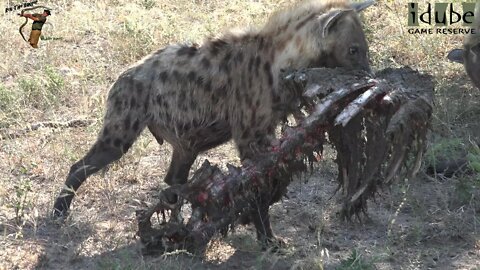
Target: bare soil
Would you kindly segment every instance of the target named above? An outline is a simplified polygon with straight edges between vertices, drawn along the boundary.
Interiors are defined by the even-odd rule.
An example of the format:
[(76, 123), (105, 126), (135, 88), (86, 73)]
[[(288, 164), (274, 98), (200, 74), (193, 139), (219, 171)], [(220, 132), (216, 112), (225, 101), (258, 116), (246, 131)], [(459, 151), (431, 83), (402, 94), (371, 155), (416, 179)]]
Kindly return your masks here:
[[(19, 168), (2, 168), (3, 174), (23, 174), (24, 178), (30, 180), (33, 188), (27, 194), (25, 207), (21, 225), (16, 225), (14, 209), (8, 204), (3, 204), (0, 218), (2, 231), (0, 259), (2, 269), (250, 269), (474, 269), (480, 264), (480, 244), (476, 213), (480, 210), (480, 204), (473, 198), (469, 205), (456, 204), (455, 199), (458, 195), (452, 189), (458, 178), (439, 180), (424, 175), (408, 182), (398, 183), (380, 193), (375, 202), (369, 204), (369, 217), (360, 221), (348, 222), (339, 218), (340, 194), (334, 195), (337, 185), (333, 150), (328, 148), (325, 160), (309, 175), (302, 176), (291, 184), (287, 198), (271, 207), (273, 229), (288, 245), (279, 253), (261, 252), (256, 242), (253, 226), (241, 226), (225, 238), (218, 238), (211, 245), (205, 258), (196, 257), (182, 252), (171, 254), (142, 256), (141, 245), (135, 236), (136, 230), (135, 212), (141, 200), (153, 202), (155, 194), (166, 167), (170, 150), (168, 146), (158, 147), (149, 136), (143, 136), (138, 144), (146, 143), (144, 155), (134, 158), (132, 154), (102, 174), (90, 178), (76, 197), (71, 215), (63, 225), (54, 222), (48, 217), (58, 185), (41, 173), (41, 165), (56, 161), (46, 158), (37, 166), (39, 173), (30, 172), (26, 174)], [(205, 157), (214, 163), (238, 162), (232, 145), (228, 144), (203, 155), (197, 162), (197, 167)], [(29, 146), (30, 138), (3, 143), (2, 159), (7, 158), (8, 147), (21, 146), (40, 155), (48, 148), (49, 141)], [(7, 199), (14, 202), (16, 195), (11, 188), (2, 188)], [(68, 168), (53, 168), (66, 173)], [(57, 132), (82, 132), (78, 130), (66, 130)]]

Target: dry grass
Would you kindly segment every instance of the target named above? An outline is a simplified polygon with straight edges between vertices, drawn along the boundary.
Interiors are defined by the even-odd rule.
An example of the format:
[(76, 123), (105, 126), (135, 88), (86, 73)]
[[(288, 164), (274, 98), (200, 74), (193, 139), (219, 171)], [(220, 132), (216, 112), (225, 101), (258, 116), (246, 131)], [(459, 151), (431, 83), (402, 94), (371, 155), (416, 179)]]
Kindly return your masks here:
[[(233, 235), (213, 243), (206, 260), (182, 254), (172, 254), (159, 257), (141, 257), (134, 235), (136, 230), (134, 212), (139, 200), (150, 198), (161, 184), (171, 149), (167, 146), (158, 147), (151, 135), (144, 133), (126, 156), (107, 171), (89, 178), (75, 200), (72, 214), (64, 226), (55, 225), (47, 218), (54, 199), (62, 184), (71, 164), (85, 153), (94, 139), (101, 123), (108, 87), (126, 67), (155, 49), (174, 42), (202, 42), (205, 36), (216, 35), (231, 27), (253, 27), (262, 23), (271, 12), (294, 1), (186, 0), (171, 1), (161, 0), (101, 0), (97, 1), (51, 1), (41, 2), (55, 10), (43, 34), (51, 39), (42, 41), (38, 50), (32, 50), (20, 37), (16, 29), (24, 20), (8, 13), (0, 23), (5, 38), (0, 51), (0, 85), (0, 128), (15, 128), (39, 121), (60, 121), (79, 118), (99, 120), (87, 128), (71, 129), (41, 129), (24, 138), (0, 141), (0, 269), (56, 268), (105, 269), (198, 269), (206, 268), (263, 269), (373, 269), (424, 269), (428, 267), (470, 269), (478, 265), (480, 244), (477, 214), (480, 210), (478, 174), (447, 179), (419, 177), (415, 182), (397, 184), (370, 209), (372, 221), (360, 225), (343, 223), (337, 218), (338, 203), (329, 199), (334, 189), (335, 169), (331, 160), (326, 162), (306, 185), (301, 181), (292, 185), (289, 199), (273, 207), (272, 214), (274, 229), (290, 246), (284, 255), (272, 255), (259, 252), (250, 228), (242, 228)], [(372, 64), (375, 69), (408, 65), (435, 76), (437, 96), (431, 145), (440, 139), (459, 141), (465, 151), (471, 148), (470, 140), (478, 141), (479, 92), (468, 82), (461, 66), (447, 62), (444, 57), (450, 49), (461, 45), (461, 36), (409, 35), (406, 31), (406, 5), (397, 1), (379, 1), (376, 6), (366, 11), (364, 19), (370, 45)], [(203, 155), (216, 163), (237, 162), (236, 153), (230, 144)]]

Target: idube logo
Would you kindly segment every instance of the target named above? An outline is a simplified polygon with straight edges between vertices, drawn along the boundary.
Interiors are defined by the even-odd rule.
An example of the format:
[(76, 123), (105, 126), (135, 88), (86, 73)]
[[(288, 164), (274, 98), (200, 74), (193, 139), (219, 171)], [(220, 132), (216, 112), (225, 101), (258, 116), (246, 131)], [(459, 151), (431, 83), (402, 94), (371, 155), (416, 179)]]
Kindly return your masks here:
[(408, 33), (413, 34), (475, 34), (475, 29), (471, 27), (475, 19), (474, 11), (475, 9), (475, 2), (451, 3), (435, 3), (421, 4), (413, 2), (408, 3), (408, 27), (409, 25)]

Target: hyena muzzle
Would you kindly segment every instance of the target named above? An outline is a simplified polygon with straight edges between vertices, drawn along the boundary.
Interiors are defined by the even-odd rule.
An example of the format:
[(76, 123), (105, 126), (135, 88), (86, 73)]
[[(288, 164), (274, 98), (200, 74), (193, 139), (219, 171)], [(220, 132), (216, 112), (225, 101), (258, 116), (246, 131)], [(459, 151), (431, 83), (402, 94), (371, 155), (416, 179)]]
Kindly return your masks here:
[[(141, 132), (147, 127), (161, 145), (165, 139), (173, 148), (173, 155), (165, 180), (169, 185), (185, 183), (192, 165), (198, 154), (228, 141), (233, 138), (242, 160), (254, 157), (256, 153), (264, 151), (274, 137), (274, 130), (278, 123), (294, 109), (301, 94), (279, 90), (280, 71), (286, 68), (317, 67), (342, 67), (369, 71), (368, 48), (358, 12), (371, 5), (374, 1), (351, 4), (343, 0), (324, 2), (311, 2), (274, 14), (261, 30), (241, 33), (229, 33), (218, 39), (209, 39), (201, 46), (169, 46), (152, 54), (121, 74), (109, 92), (104, 123), (97, 140), (86, 155), (72, 166), (63, 188), (54, 205), (54, 216), (65, 216), (76, 191), (88, 176), (98, 171), (119, 158), (127, 152)], [(269, 201), (258, 209), (252, 209), (251, 217), (257, 229), (257, 235), (260, 240), (273, 238), (268, 216)], [(280, 196), (273, 196), (275, 202)]]
[(474, 25), (472, 28), (475, 32), (475, 33), (467, 35), (464, 40), (463, 49), (454, 49), (450, 51), (447, 57), (449, 60), (463, 64), (467, 73), (476, 87), (480, 90), (480, 2), (476, 2), (475, 10), (474, 19), (475, 17)]

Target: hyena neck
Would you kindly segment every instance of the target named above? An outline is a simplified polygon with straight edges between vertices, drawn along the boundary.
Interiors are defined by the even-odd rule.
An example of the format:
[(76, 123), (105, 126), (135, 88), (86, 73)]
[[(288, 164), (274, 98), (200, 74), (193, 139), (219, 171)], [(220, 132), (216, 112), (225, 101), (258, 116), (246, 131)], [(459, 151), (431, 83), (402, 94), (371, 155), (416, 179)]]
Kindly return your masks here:
[(278, 72), (282, 69), (289, 68), (297, 68), (309, 66), (312, 61), (318, 61), (318, 57), (321, 53), (320, 45), (316, 46), (311, 44), (318, 44), (321, 24), (319, 18), (322, 14), (326, 14), (333, 10), (343, 9), (350, 9), (348, 0), (330, 0), (328, 1), (304, 1), (292, 9), (287, 9), (276, 13), (272, 15), (265, 25), (259, 32), (260, 35), (270, 40), (274, 51), (275, 62), (273, 65), (274, 72)]
[[(247, 52), (252, 60), (258, 56), (261, 57), (260, 65), (266, 63), (270, 63), (270, 71), (274, 77), (277, 77), (281, 71), (287, 68), (298, 68), (303, 67), (308, 64), (307, 57), (308, 53), (300, 33), (295, 35), (288, 33), (284, 33), (276, 35), (262, 33), (250, 34), (245, 35), (234, 43), (238, 45), (236, 49), (244, 48), (248, 48)], [(253, 63), (254, 69), (263, 67), (255, 67), (255, 63)], [(251, 63), (247, 66), (251, 67)]]
[(273, 57), (275, 60), (272, 66), (273, 72), (278, 74), (282, 70), (288, 68), (296, 68), (305, 67), (309, 64), (308, 61), (308, 55), (312, 52), (309, 52), (305, 45), (305, 41), (301, 34), (291, 34), (287, 33), (272, 37), (273, 51)]

